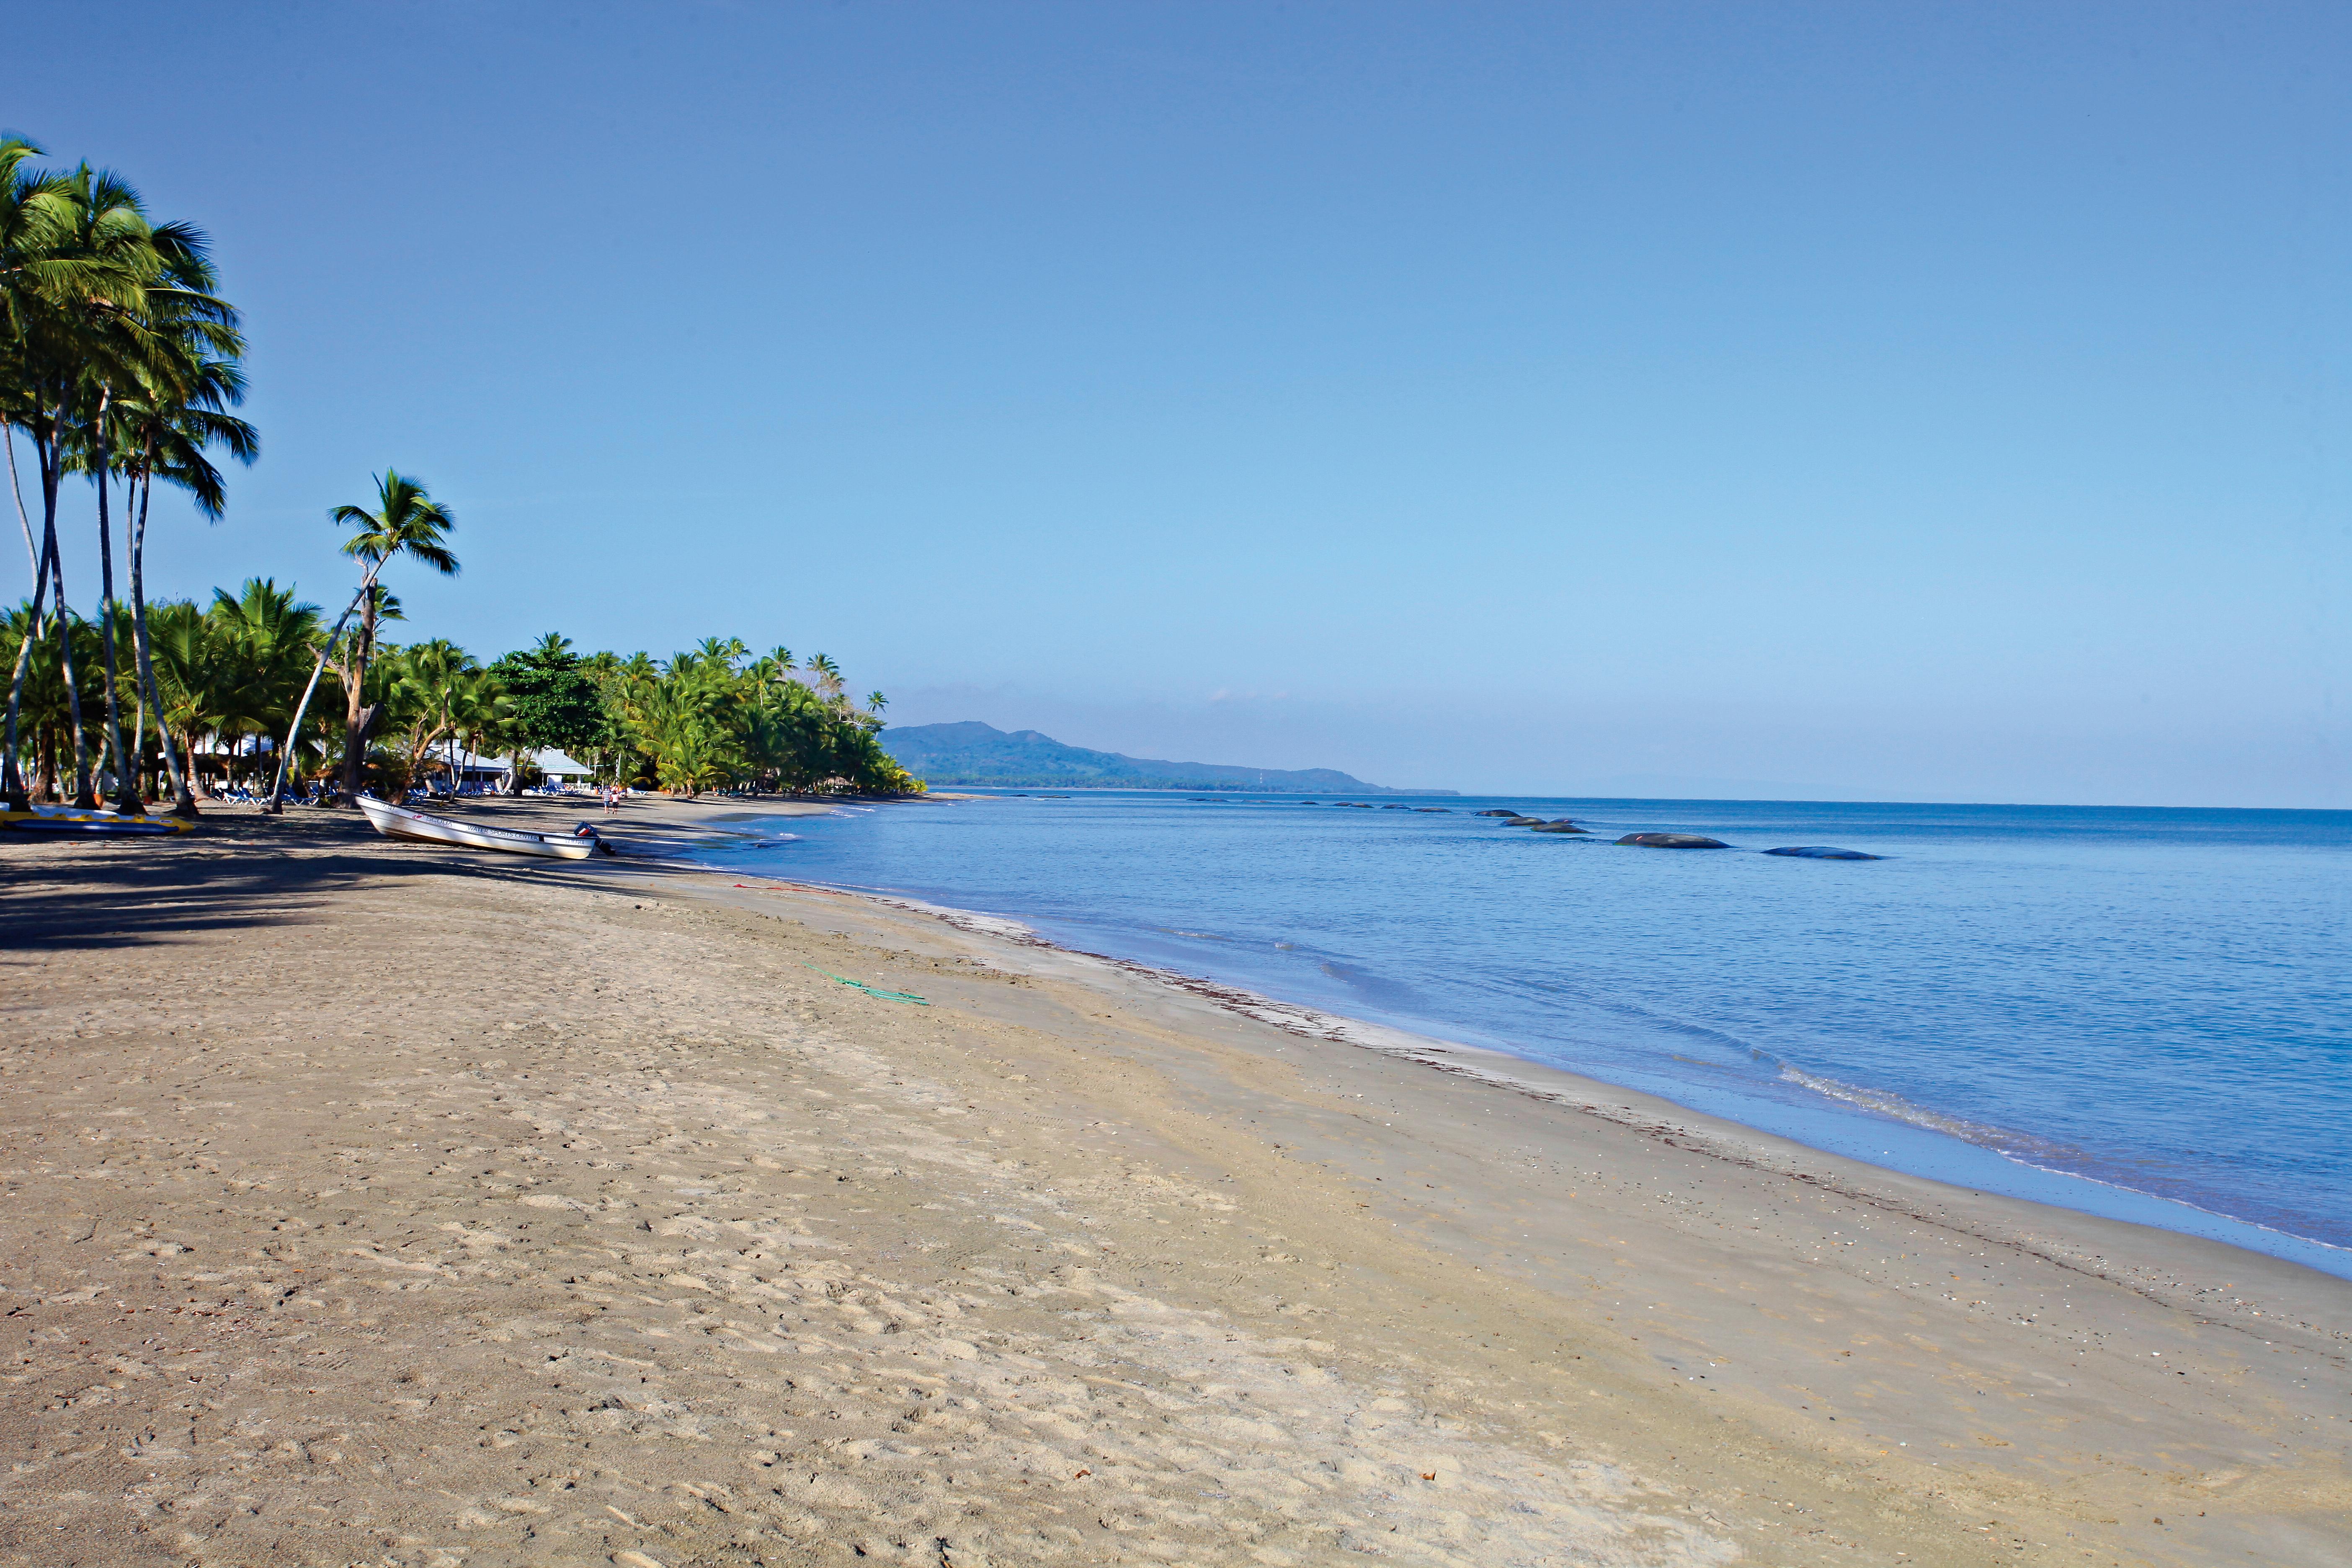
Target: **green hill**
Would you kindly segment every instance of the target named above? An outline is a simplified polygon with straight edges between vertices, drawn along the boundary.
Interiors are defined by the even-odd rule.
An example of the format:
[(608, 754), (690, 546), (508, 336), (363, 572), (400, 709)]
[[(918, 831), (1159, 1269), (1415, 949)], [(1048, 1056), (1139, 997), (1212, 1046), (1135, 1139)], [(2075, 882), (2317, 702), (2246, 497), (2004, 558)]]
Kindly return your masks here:
[(1146, 759), (1066, 745), (1036, 731), (1005, 732), (978, 721), (887, 729), (878, 737), (881, 745), (904, 767), (934, 786), (1177, 788), (1326, 794), (1396, 793), (1331, 769), (1282, 770)]

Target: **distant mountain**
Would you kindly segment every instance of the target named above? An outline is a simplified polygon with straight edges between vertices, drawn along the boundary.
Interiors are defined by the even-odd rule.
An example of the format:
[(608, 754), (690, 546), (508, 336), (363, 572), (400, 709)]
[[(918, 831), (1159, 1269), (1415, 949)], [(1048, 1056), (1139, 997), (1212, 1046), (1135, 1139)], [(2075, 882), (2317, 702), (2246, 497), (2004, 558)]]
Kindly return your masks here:
[(878, 738), (882, 746), (905, 768), (934, 785), (972, 785), (991, 787), (1057, 787), (1181, 788), (1328, 794), (1397, 793), (1330, 769), (1277, 770), (1145, 759), (1066, 745), (1036, 731), (1004, 732), (979, 721), (886, 729)]

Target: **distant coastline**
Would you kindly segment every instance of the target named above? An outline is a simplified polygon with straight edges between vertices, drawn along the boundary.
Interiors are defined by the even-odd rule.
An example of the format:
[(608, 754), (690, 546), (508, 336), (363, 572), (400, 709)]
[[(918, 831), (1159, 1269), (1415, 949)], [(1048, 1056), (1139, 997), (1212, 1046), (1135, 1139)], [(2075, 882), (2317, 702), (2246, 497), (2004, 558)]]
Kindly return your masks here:
[(1450, 790), (1404, 790), (1371, 784), (1334, 769), (1286, 770), (1134, 757), (1066, 744), (1034, 730), (1006, 732), (979, 721), (889, 728), (878, 736), (881, 746), (904, 768), (933, 785), (963, 787), (1208, 790), (1289, 794), (1453, 795)]

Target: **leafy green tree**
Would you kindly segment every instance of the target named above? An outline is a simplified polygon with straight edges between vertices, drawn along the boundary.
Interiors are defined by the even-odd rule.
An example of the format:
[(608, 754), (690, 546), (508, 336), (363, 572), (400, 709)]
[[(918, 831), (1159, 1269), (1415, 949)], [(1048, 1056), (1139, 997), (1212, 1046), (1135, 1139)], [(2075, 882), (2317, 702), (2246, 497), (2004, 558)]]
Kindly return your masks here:
[(509, 774), (509, 793), (520, 793), (526, 753), (543, 748), (583, 757), (606, 737), (609, 724), (597, 684), (567, 638), (550, 632), (534, 647), (508, 653), (490, 667), (503, 686), (511, 704), (515, 764)]

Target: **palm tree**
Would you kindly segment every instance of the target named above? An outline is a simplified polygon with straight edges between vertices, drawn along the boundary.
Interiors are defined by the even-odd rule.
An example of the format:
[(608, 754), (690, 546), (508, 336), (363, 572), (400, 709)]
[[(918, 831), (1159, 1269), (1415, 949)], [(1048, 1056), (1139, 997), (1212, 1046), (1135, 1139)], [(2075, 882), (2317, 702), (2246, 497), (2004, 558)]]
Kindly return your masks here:
[(232, 668), (228, 699), (219, 709), (234, 731), (253, 735), (256, 747), (285, 721), (320, 630), (320, 611), (318, 605), (297, 603), (292, 587), (281, 588), (270, 578), (249, 578), (235, 595), (218, 589), (205, 616), (214, 631), (214, 658)]
[[(118, 464), (126, 480), (124, 510), (131, 528), (130, 569), (132, 637), (143, 701), (160, 708), (143, 582), (143, 552), (153, 481), (158, 478), (186, 491), (201, 514), (215, 521), (224, 509), (225, 487), (205, 449), (217, 444), (248, 465), (258, 456), (258, 436), (247, 422), (225, 413), (225, 406), (243, 401), (244, 376), (234, 362), (194, 353), (177, 355), (150, 367), (139, 394), (118, 404), (117, 425), (122, 449)], [(194, 801), (168, 727), (162, 729), (161, 751), (174, 798), (173, 815), (195, 816)]]
[(227, 689), (236, 678), (222, 652), (217, 626), (191, 601), (170, 601), (151, 609), (149, 638), (155, 675), (154, 689), (159, 729), (176, 736), (188, 771), (194, 772), (196, 736), (220, 729), (220, 717), (234, 700)]
[(869, 693), (866, 700), (866, 708), (871, 714), (879, 717), (888, 707), (888, 700), (883, 692), (877, 689)]
[[(144, 810), (133, 784), (121, 726), (115, 628), (109, 472), (109, 414), (117, 387), (131, 376), (149, 344), (138, 312), (110, 292), (68, 297), (65, 308), (79, 332), (82, 363), (75, 410), (80, 428), (72, 431), (67, 464), (88, 473), (96, 484), (101, 582), (100, 621), (103, 633), (107, 739), (115, 760), (117, 809), (133, 813)], [(95, 172), (85, 163), (62, 183), (70, 198), (74, 227), (65, 244), (75, 253), (115, 258), (120, 273), (138, 276), (141, 283), (162, 283), (163, 260), (135, 190), (110, 174)]]
[(268, 809), (281, 811), (285, 763), (327, 658), (354, 612), (364, 610), (361, 629), (344, 661), (347, 710), (343, 766), (345, 800), (357, 798), (364, 763), (363, 682), (379, 618), (378, 575), (392, 560), (404, 554), (446, 576), (457, 574), (460, 565), (445, 542), (445, 534), (456, 526), (455, 515), (445, 504), (430, 500), (423, 483), (389, 469), (378, 479), (378, 510), (372, 513), (354, 504), (339, 505), (330, 514), (331, 521), (357, 531), (343, 545), (344, 553), (367, 563), (359, 589), (320, 649), (317, 663), (294, 717), (287, 745), (281, 749), (278, 777)]
[[(4, 768), (8, 804), (21, 807), (26, 799), (17, 760), (17, 723), (43, 598), (54, 589), (57, 605), (49, 619), (57, 633), (65, 689), (71, 699), (76, 799), (88, 794), (79, 689), (54, 521), (67, 414), (79, 358), (68, 312), (59, 305), (114, 282), (106, 267), (72, 252), (73, 201), (61, 177), (28, 166), (41, 151), (28, 142), (0, 139), (0, 355), (5, 355), (5, 416), (10, 429), (8, 451), (13, 484), (16, 478), (13, 431), (21, 426), (33, 440), (45, 512), (41, 543), (34, 552), (36, 633), (19, 647), (8, 704)], [(18, 489), (16, 495), (30, 548), (30, 527)]]
[(838, 666), (824, 654), (819, 653), (811, 658), (806, 666), (807, 670), (817, 677), (817, 689), (829, 700), (837, 700), (842, 694), (843, 685)]
[(749, 652), (748, 646), (737, 637), (702, 639), (696, 652), (701, 659), (722, 668), (731, 674), (739, 661)]
[[(404, 777), (414, 779), (436, 744), (461, 734), (470, 724), (496, 722), (498, 703), (503, 695), (493, 679), (488, 679), (474, 658), (447, 639), (430, 639), (400, 649), (387, 697), (407, 725), (397, 764)], [(453, 786), (457, 782), (457, 764), (452, 763)]]

